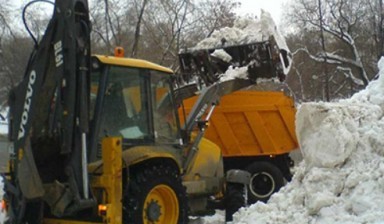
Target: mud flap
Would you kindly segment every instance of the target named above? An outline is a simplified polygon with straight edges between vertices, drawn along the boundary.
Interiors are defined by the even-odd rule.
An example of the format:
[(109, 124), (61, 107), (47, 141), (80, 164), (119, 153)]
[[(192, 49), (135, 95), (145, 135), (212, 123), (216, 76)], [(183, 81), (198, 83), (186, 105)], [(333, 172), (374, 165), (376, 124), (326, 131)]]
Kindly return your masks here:
[(234, 169), (230, 169), (232, 170), (227, 171), (226, 176), (226, 181), (230, 183), (235, 183), (244, 184), (244, 185), (249, 183), (251, 175), (249, 172), (242, 170)]
[(26, 199), (33, 199), (43, 197), (44, 193), (44, 190), (41, 179), (38, 172), (33, 156), (29, 138), (28, 138), (25, 146), (25, 150), (20, 149), (19, 154), (23, 154), (22, 158), (19, 163), (18, 181), (21, 184), (18, 184), (23, 194)]
[(233, 214), (238, 211), (242, 207), (247, 206), (248, 196), (247, 189), (246, 185), (249, 183), (250, 177), (250, 173), (246, 171), (234, 169), (230, 169), (232, 170), (227, 171), (226, 176), (227, 185), (225, 195), (224, 203), (226, 212), (225, 217), (226, 222), (233, 221)]

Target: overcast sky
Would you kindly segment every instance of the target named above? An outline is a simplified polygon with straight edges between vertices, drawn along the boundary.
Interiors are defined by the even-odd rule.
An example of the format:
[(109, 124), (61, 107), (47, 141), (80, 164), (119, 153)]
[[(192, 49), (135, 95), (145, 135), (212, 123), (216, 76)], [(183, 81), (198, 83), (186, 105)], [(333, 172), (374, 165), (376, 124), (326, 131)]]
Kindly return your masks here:
[[(240, 14), (245, 14), (249, 13), (252, 14), (256, 14), (256, 15), (260, 13), (260, 9), (262, 8), (267, 11), (271, 13), (274, 19), (280, 19), (282, 8), (282, 3), (287, 1), (289, 0), (237, 0), (241, 3), (241, 7), (236, 11)], [(14, 5), (24, 5), (32, 0), (15, 0), (11, 2)]]
[[(282, 23), (281, 22), (282, 6), (282, 4), (290, 0), (238, 0), (241, 4), (240, 8), (235, 11), (239, 15), (245, 15), (247, 14), (258, 15), (260, 14), (260, 10), (263, 9), (271, 14), (276, 24)], [(21, 6), (31, 1), (32, 0), (13, 0), (15, 1), (11, 1), (12, 5), (20, 7)]]
[(241, 4), (241, 6), (237, 11), (238, 14), (250, 14), (259, 15), (261, 9), (265, 9), (264, 10), (269, 12), (277, 24), (280, 23), (282, 10), (282, 4), (288, 1), (289, 0), (238, 0)]

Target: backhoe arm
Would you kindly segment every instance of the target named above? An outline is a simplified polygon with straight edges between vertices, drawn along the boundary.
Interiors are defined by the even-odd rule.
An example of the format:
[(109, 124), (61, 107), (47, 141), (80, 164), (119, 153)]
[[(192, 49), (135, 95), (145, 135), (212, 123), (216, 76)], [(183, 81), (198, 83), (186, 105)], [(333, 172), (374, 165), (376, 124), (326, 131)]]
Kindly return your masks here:
[[(86, 157), (86, 150), (88, 127), (89, 82), (90, 24), (88, 14), (88, 4), (86, 0), (56, 0), (53, 15), (42, 39), (35, 47), (30, 57), (23, 80), (12, 90), (9, 98), (11, 123), (9, 135), (14, 147), (11, 157), (11, 167), (10, 184), (15, 189), (10, 193), (11, 201), (10, 210), (12, 223), (22, 223), (24, 210), (28, 211), (28, 201), (44, 199), (50, 206), (53, 214), (60, 216), (90, 205), (87, 181), (88, 176), (84, 176)], [(18, 202), (13, 202), (16, 197)]]

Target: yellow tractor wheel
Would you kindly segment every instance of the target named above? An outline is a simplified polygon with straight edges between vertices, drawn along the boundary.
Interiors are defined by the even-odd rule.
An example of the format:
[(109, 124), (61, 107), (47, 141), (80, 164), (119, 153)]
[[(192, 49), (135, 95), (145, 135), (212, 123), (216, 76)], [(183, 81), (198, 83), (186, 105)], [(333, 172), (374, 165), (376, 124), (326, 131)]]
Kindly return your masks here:
[(131, 223), (140, 224), (138, 223), (149, 224), (171, 224), (188, 223), (188, 211), (187, 198), (185, 188), (182, 184), (181, 178), (179, 172), (171, 166), (161, 165), (153, 165), (153, 164), (130, 169), (130, 176), (128, 186), (128, 190), (124, 198), (124, 215), (123, 219), (125, 224)]
[(154, 187), (149, 193), (146, 198), (144, 204), (143, 215), (143, 219), (145, 224), (150, 224), (153, 220), (157, 220), (158, 223), (177, 223), (179, 215), (179, 209), (178, 200), (176, 194), (173, 189), (166, 185), (162, 184)]

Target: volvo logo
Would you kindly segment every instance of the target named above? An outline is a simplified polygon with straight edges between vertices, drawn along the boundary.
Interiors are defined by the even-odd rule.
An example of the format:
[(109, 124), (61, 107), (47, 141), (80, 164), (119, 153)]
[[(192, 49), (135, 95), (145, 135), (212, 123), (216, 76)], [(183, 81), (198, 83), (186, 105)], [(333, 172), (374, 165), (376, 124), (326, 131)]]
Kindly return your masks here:
[(18, 134), (18, 138), (19, 140), (25, 136), (25, 127), (27, 123), (30, 109), (31, 104), (31, 100), (33, 93), (33, 86), (36, 80), (36, 73), (33, 69), (30, 74), (28, 84), (25, 101), (23, 110), (22, 117)]

